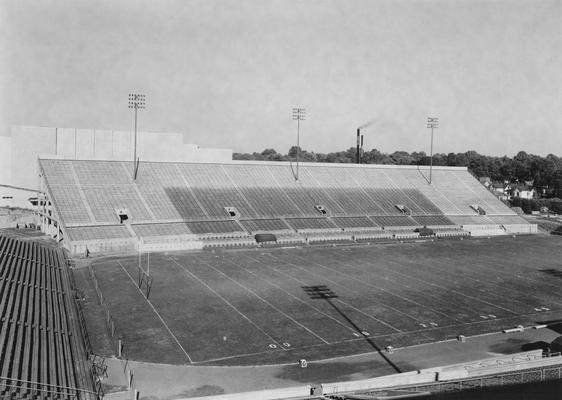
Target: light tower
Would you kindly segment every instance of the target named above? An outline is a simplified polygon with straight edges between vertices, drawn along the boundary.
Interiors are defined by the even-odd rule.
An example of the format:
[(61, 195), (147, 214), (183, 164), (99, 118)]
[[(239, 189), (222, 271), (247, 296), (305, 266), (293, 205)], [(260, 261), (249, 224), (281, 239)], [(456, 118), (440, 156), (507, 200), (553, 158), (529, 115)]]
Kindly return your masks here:
[(293, 108), (293, 120), (297, 120), (297, 143), (296, 166), (296, 173), (295, 180), (298, 180), (299, 174), (298, 175), (299, 164), (300, 142), (300, 122), (301, 120), (305, 120), (306, 110), (305, 108)]
[(433, 183), (432, 182), (432, 176), (433, 154), (433, 131), (438, 128), (439, 121), (439, 117), (428, 117), (427, 120), (427, 128), (432, 130), (431, 131), (431, 136), (430, 157), (430, 171), (429, 184)]
[(134, 109), (134, 146), (133, 167), (133, 171), (132, 175), (134, 180), (136, 180), (137, 173), (138, 169), (137, 150), (137, 111), (140, 109), (145, 109), (145, 94), (129, 94), (129, 99), (128, 108)]

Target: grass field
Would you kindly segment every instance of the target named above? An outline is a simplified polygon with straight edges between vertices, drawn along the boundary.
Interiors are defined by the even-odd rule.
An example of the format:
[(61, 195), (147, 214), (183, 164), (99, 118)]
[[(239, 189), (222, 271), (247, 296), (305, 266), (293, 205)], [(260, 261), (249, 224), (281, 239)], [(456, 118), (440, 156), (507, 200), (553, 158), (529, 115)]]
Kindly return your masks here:
[[(376, 351), (390, 345), (398, 347), (496, 331), (520, 324), (528, 325), (562, 318), (561, 264), (562, 256), (562, 237), (541, 236), (481, 239), (343, 247), (310, 247), (290, 249), (263, 249), (186, 253), (150, 254), (150, 273), (153, 283), (148, 302), (138, 287), (138, 256), (94, 260), (92, 265), (130, 359), (179, 364), (234, 365), (271, 364), (297, 361), (302, 358), (313, 360)], [(95, 300), (84, 268), (78, 280), (90, 300), (86, 317), (91, 325), (96, 325)], [(141, 263), (146, 268), (146, 254)], [(93, 343), (104, 343), (94, 338)]]

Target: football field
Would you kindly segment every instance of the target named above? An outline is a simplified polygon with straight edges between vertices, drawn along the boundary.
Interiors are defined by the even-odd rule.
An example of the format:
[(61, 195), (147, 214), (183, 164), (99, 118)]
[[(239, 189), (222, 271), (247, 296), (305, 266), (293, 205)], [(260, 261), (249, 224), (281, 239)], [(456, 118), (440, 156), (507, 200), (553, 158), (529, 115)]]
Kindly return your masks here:
[[(417, 243), (361, 245), (332, 247), (276, 248), (150, 254), (150, 275), (153, 281), (148, 301), (138, 285), (138, 256), (105, 258), (92, 261), (93, 269), (130, 359), (174, 364), (239, 365), (293, 363), (300, 359), (315, 360), (383, 350), (386, 346), (401, 347), (502, 330), (521, 324), (527, 326), (562, 319), (562, 237), (537, 236), (452, 240)], [(142, 269), (147, 269), (147, 255), (142, 254)]]

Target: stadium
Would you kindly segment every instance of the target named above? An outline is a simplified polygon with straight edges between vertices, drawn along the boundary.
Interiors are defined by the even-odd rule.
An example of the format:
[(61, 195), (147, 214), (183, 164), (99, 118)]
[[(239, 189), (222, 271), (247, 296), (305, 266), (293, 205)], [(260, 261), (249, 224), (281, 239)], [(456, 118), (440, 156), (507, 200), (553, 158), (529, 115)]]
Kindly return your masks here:
[(448, 390), (530, 382), (545, 383), (560, 378), (562, 359), (557, 352), (544, 353), (545, 347), (560, 334), (561, 299), (559, 288), (560, 237), (546, 235), (491, 194), (466, 168), (413, 166), (239, 161), (141, 161), (136, 165), (124, 160), (82, 159), (76, 157), (38, 156), (37, 165), (39, 184), (35, 213), (42, 233), (28, 229), (8, 229), (1, 232), (2, 320), (2, 395), (14, 398), (198, 398), (218, 399), (349, 398), (398, 398)]
[(562, 1), (331, 0), (45, 1), (0, 1), (0, 236), (0, 400), (385, 400), (562, 399), (562, 159), (561, 76)]

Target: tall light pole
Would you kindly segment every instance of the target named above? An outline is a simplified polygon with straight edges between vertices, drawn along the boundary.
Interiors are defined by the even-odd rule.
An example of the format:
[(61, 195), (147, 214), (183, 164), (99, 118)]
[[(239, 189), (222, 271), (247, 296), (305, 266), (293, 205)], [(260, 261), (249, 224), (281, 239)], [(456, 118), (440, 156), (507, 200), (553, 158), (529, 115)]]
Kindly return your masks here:
[(293, 120), (297, 120), (297, 143), (296, 166), (296, 175), (295, 180), (298, 180), (299, 159), (300, 147), (300, 122), (301, 120), (305, 120), (306, 109), (304, 108), (293, 108)]
[(429, 184), (433, 183), (432, 182), (432, 176), (433, 154), (433, 131), (438, 128), (439, 121), (438, 117), (428, 117), (427, 120), (427, 128), (432, 130), (431, 131), (431, 137), (430, 158), (430, 171)]
[(138, 168), (137, 157), (137, 113), (138, 109), (145, 109), (145, 94), (129, 94), (129, 102), (128, 108), (134, 109), (134, 145), (133, 168), (133, 180), (136, 180), (137, 172)]

